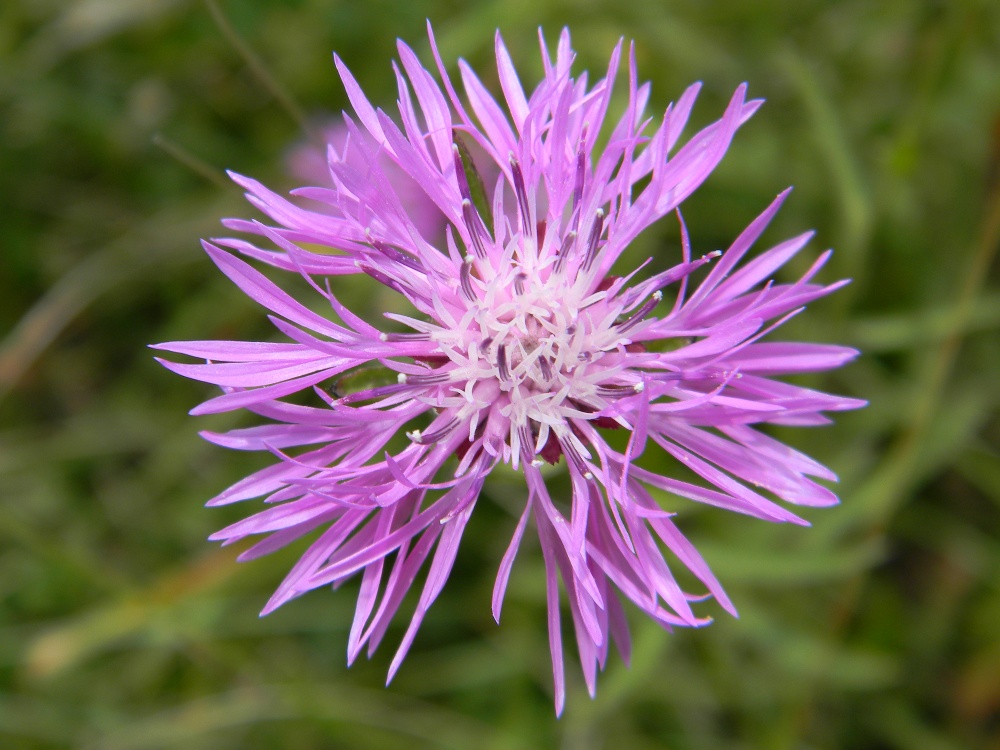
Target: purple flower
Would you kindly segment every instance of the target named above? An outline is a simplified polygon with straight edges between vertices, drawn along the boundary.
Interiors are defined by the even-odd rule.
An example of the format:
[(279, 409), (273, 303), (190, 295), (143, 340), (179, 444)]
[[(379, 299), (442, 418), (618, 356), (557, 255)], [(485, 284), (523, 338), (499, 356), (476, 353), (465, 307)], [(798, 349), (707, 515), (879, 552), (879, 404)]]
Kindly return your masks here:
[[(398, 122), (371, 105), (339, 57), (335, 60), (357, 118), (345, 116), (348, 137), (341, 151), (329, 151), (330, 187), (302, 188), (293, 195), (327, 205), (319, 212), (294, 204), (249, 178), (232, 175), (272, 224), (228, 219), (227, 228), (266, 237), (273, 250), (231, 238), (203, 244), (212, 259), (245, 293), (268, 310), (287, 343), (204, 341), (159, 344), (157, 348), (206, 360), (205, 364), (162, 363), (178, 374), (219, 385), (224, 392), (192, 410), (198, 415), (246, 408), (268, 420), (265, 425), (204, 436), (225, 448), (270, 451), (280, 460), (220, 493), (210, 506), (263, 497), (270, 507), (213, 535), (228, 543), (263, 534), (239, 559), (256, 559), (312, 532), (314, 539), (265, 607), (264, 614), (307, 591), (360, 575), (360, 591), (348, 645), (348, 661), (375, 649), (422, 566), (429, 566), (419, 601), (388, 673), (392, 679), (451, 570), (460, 541), (489, 473), (502, 462), (524, 475), (524, 507), (496, 578), (492, 607), (498, 621), (511, 566), (529, 521), (537, 530), (547, 573), (548, 619), (557, 712), (565, 704), (559, 578), (563, 580), (586, 684), (592, 693), (612, 639), (627, 661), (630, 648), (623, 597), (666, 628), (707, 624), (690, 606), (704, 594), (683, 592), (662, 555), (668, 549), (728, 612), (736, 611), (705, 562), (650, 493), (650, 488), (769, 521), (806, 523), (775, 500), (810, 506), (834, 505), (837, 496), (811, 478), (836, 479), (826, 468), (758, 430), (753, 424), (822, 425), (825, 412), (862, 407), (863, 402), (776, 381), (773, 376), (838, 368), (858, 353), (840, 346), (761, 340), (810, 302), (844, 285), (813, 282), (830, 253), (826, 252), (794, 283), (774, 283), (771, 275), (806, 245), (808, 232), (743, 261), (787, 195), (783, 193), (724, 251), (693, 258), (682, 222), (681, 261), (663, 271), (661, 259), (614, 276), (615, 261), (641, 231), (678, 207), (718, 165), (736, 131), (760, 105), (738, 88), (721, 118), (675, 149), (700, 87), (694, 84), (659, 118), (646, 117), (650, 85), (637, 83), (634, 53), (629, 55), (626, 110), (610, 121), (607, 113), (623, 47), (614, 49), (606, 76), (589, 87), (586, 75), (573, 79), (569, 32), (562, 32), (554, 61), (541, 41), (544, 80), (527, 95), (498, 33), (496, 49), (502, 104), (460, 60), (464, 100), (448, 77), (431, 34), (439, 82), (400, 41)], [(376, 327), (342, 305), (333, 291), (344, 274), (366, 275), (404, 297), (412, 314), (385, 313), (386, 327)], [(433, 244), (422, 234), (389, 175), (396, 169), (420, 187), (449, 222), (444, 243)], [(229, 250), (301, 275), (324, 300), (330, 314), (314, 313)], [(700, 484), (653, 473), (641, 461), (650, 440), (704, 481)], [(554, 497), (546, 483), (546, 463), (566, 466), (572, 498)], [(284, 400), (305, 390), (315, 403)], [(479, 175), (491, 168), (497, 179), (484, 186)], [(382, 371), (392, 379), (360, 382)]]
[[(351, 161), (353, 167), (365, 172), (368, 158), (356, 149), (347, 148), (349, 141), (349, 130), (343, 119), (325, 124), (320, 130), (319, 136), (323, 141), (325, 148), (310, 140), (305, 140), (295, 145), (286, 158), (287, 170), (292, 177), (307, 184), (335, 187), (335, 178), (331, 173), (328, 151), (332, 152), (334, 160), (339, 161), (343, 158)], [(389, 160), (382, 164), (386, 177), (406, 212), (423, 238), (433, 243), (443, 239), (446, 219), (434, 203), (408, 173)], [(313, 202), (312, 206), (325, 213), (339, 213), (337, 206), (324, 202)]]

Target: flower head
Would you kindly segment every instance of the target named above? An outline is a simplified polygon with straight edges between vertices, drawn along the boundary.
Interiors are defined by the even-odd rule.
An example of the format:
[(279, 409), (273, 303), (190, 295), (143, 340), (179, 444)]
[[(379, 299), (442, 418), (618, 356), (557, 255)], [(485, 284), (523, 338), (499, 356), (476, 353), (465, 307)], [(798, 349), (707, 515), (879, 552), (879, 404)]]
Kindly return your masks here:
[[(328, 150), (332, 150), (335, 154), (343, 154), (343, 159), (351, 160), (356, 168), (366, 171), (367, 160), (356, 148), (347, 148), (350, 136), (348, 127), (342, 119), (322, 124), (317, 133), (295, 144), (285, 158), (287, 172), (292, 178), (314, 186), (337, 187), (329, 167)], [(386, 178), (396, 194), (402, 207), (422, 237), (429, 242), (437, 242), (443, 239), (445, 217), (412, 177), (391, 161), (383, 160), (381, 164)], [(313, 201), (310, 207), (325, 213), (338, 213), (337, 207), (325, 201)]]
[[(558, 711), (565, 701), (558, 578), (565, 587), (585, 679), (590, 692), (613, 639), (627, 660), (629, 639), (622, 596), (666, 628), (706, 624), (675, 579), (662, 554), (668, 549), (727, 611), (735, 611), (720, 584), (648, 488), (771, 521), (803, 522), (775, 500), (802, 505), (833, 505), (837, 497), (810, 477), (835, 479), (827, 469), (755, 428), (755, 424), (816, 425), (828, 422), (822, 412), (856, 408), (863, 403), (780, 382), (772, 376), (838, 367), (857, 353), (837, 346), (760, 340), (811, 301), (841, 287), (812, 281), (829, 255), (823, 254), (798, 282), (775, 283), (770, 276), (808, 243), (807, 233), (743, 261), (786, 196), (783, 192), (725, 251), (692, 258), (684, 225), (677, 264), (614, 273), (618, 257), (641, 231), (676, 208), (714, 170), (739, 126), (759, 107), (738, 88), (721, 118), (676, 148), (699, 88), (694, 84), (658, 119), (645, 114), (650, 88), (637, 82), (634, 54), (628, 60), (627, 106), (613, 121), (607, 113), (623, 47), (615, 48), (606, 75), (594, 85), (571, 75), (573, 53), (564, 30), (554, 60), (541, 44), (544, 78), (528, 96), (498, 33), (495, 46), (503, 103), (460, 61), (464, 98), (459, 96), (432, 41), (437, 77), (400, 41), (398, 122), (371, 105), (339, 57), (336, 62), (354, 110), (343, 147), (329, 151), (330, 185), (294, 191), (298, 197), (327, 205), (320, 211), (294, 204), (247, 177), (232, 175), (273, 224), (228, 220), (227, 227), (267, 238), (271, 250), (235, 238), (203, 243), (212, 260), (248, 295), (267, 309), (287, 343), (209, 341), (162, 343), (158, 348), (207, 360), (206, 364), (163, 363), (179, 374), (216, 384), (225, 391), (193, 410), (196, 415), (244, 408), (269, 420), (263, 425), (204, 437), (231, 449), (271, 451), (280, 460), (222, 492), (211, 506), (266, 496), (268, 508), (212, 536), (227, 543), (263, 534), (239, 559), (257, 558), (314, 531), (316, 536), (265, 607), (264, 613), (309, 590), (360, 575), (360, 591), (348, 646), (349, 660), (377, 646), (421, 567), (428, 566), (426, 581), (389, 673), (395, 674), (426, 612), (446, 583), (461, 538), (490, 471), (503, 462), (525, 477), (525, 503), (496, 579), (492, 609), (497, 620), (514, 557), (529, 522), (537, 529), (547, 573), (549, 631)], [(365, 275), (404, 297), (411, 314), (386, 313), (389, 324), (381, 328), (349, 311), (336, 297), (337, 275)], [(436, 244), (422, 233), (389, 174), (403, 174), (426, 194), (449, 225), (444, 241)], [(318, 314), (289, 295), (236, 254), (302, 275), (328, 304), (329, 314)], [(650, 440), (702, 479), (701, 484), (643, 469), (643, 454)], [(394, 374), (392, 380), (338, 391), (328, 384), (370, 367)], [(553, 496), (545, 480), (545, 462), (565, 466), (572, 489), (568, 502)], [(285, 398), (312, 389), (317, 400), (311, 406)], [(616, 429), (629, 438), (613, 449), (605, 438)], [(407, 436), (405, 448), (389, 450), (392, 437)]]

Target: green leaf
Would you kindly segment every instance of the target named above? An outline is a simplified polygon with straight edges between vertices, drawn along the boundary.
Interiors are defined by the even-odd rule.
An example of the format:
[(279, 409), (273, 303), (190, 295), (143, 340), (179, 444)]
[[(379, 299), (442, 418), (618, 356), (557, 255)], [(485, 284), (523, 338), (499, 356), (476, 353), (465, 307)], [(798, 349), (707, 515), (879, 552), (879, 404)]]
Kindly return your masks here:
[(454, 142), (458, 149), (465, 177), (469, 186), (473, 204), (488, 229), (492, 232), (493, 220), (491, 208), (483, 179), (476, 167), (468, 146), (457, 130), (453, 131)]

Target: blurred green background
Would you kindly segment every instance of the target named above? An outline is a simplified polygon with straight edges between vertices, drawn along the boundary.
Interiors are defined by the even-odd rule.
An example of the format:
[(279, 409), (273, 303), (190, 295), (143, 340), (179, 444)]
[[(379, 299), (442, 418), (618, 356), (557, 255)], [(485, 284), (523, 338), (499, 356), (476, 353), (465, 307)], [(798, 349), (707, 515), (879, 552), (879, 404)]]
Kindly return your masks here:
[[(0, 13), (0, 748), (901, 748), (1000, 748), (1000, 295), (996, 258), (1000, 225), (1000, 5), (991, 0), (911, 1), (484, 0), (478, 1), (223, 0), (220, 23), (201, 0), (7, 0)], [(392, 107), (394, 38), (407, 39), (429, 63), (423, 19), (433, 20), (446, 62), (464, 56), (493, 84), (493, 28), (500, 26), (527, 85), (538, 79), (537, 25), (553, 40), (568, 23), (582, 68), (599, 74), (618, 36), (636, 39), (641, 78), (653, 80), (653, 109), (661, 109), (695, 79), (705, 82), (694, 125), (716, 118), (741, 80), (768, 103), (738, 134), (723, 164), (684, 208), (697, 253), (724, 246), (787, 184), (797, 188), (765, 238), (772, 241), (815, 227), (812, 253), (837, 248), (823, 278), (853, 277), (856, 282), (794, 321), (788, 335), (859, 346), (865, 355), (849, 368), (805, 382), (872, 401), (865, 411), (839, 415), (835, 426), (780, 434), (840, 473), (841, 507), (806, 513), (814, 528), (775, 526), (682, 502), (672, 505), (741, 610), (735, 621), (710, 602), (701, 611), (721, 618), (710, 628), (669, 635), (634, 617), (635, 655), (630, 669), (614, 654), (591, 702), (569, 650), (569, 704), (562, 720), (553, 718), (541, 559), (537, 543), (526, 542), (515, 567), (501, 628), (493, 624), (488, 603), (495, 570), (515, 523), (503, 507), (522, 501), (516, 481), (493, 482), (470, 527), (454, 573), (392, 687), (381, 686), (404, 619), (372, 661), (344, 666), (355, 589), (312, 593), (262, 620), (255, 616), (295, 557), (296, 548), (243, 566), (204, 538), (251, 508), (202, 509), (203, 501), (266, 460), (202, 443), (195, 431), (247, 424), (239, 415), (192, 419), (185, 412), (211, 393), (156, 366), (145, 344), (169, 339), (273, 337), (261, 311), (241, 297), (200, 251), (198, 238), (220, 233), (219, 217), (255, 215), (221, 174), (228, 167), (287, 190), (287, 151), (303, 137), (296, 112), (316, 123), (347, 105), (330, 57), (338, 50), (374, 101)], [(665, 226), (642, 241), (676, 251), (676, 230)]]

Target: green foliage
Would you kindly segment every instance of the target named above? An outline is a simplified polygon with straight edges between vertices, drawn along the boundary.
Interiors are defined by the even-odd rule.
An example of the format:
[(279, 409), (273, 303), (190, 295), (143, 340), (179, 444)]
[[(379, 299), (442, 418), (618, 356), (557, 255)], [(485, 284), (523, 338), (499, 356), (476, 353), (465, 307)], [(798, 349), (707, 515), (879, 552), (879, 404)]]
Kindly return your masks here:
[[(1000, 233), (1000, 6), (987, 0), (738, 2), (509, 0), (338, 3), (220, 0), (220, 25), (206, 3), (178, 0), (14, 0), (0, 4), (0, 475), (0, 746), (7, 748), (595, 748), (955, 748), (1000, 746), (1000, 299), (996, 257)], [(255, 616), (296, 555), (294, 549), (243, 566), (203, 539), (242, 514), (242, 508), (202, 509), (202, 501), (268, 459), (225, 451), (198, 440), (196, 430), (235, 427), (243, 417), (190, 418), (185, 414), (208, 390), (157, 368), (144, 345), (165, 339), (272, 337), (262, 312), (240, 296), (202, 255), (197, 239), (220, 233), (219, 217), (253, 213), (221, 173), (226, 167), (290, 188), (282, 160), (302, 134), (294, 118), (300, 106), (313, 126), (347, 105), (329, 56), (336, 49), (374, 100), (392, 109), (394, 38), (403, 37), (425, 54), (424, 19), (431, 18), (446, 61), (464, 55), (489, 81), (494, 27), (500, 26), (527, 84), (538, 75), (536, 26), (552, 39), (568, 23), (583, 67), (597, 74), (618, 37), (635, 38), (641, 77), (653, 79), (653, 103), (662, 108), (694, 79), (706, 84), (694, 118), (705, 123), (743, 79), (768, 103), (740, 132), (721, 167), (684, 209), (697, 253), (722, 247), (788, 183), (797, 186), (768, 239), (816, 228), (815, 249), (837, 248), (825, 280), (851, 276), (855, 283), (789, 324), (795, 337), (856, 345), (866, 354), (852, 366), (810, 382), (871, 401), (869, 409), (838, 417), (836, 426), (781, 435), (840, 473), (841, 507), (808, 513), (813, 528), (770, 525), (663, 497), (717, 572), (742, 615), (734, 621), (709, 602), (701, 610), (721, 618), (708, 630), (667, 634), (636, 617), (633, 666), (613, 656), (591, 702), (573, 668), (566, 716), (553, 718), (540, 551), (527, 542), (516, 565), (501, 628), (488, 613), (493, 577), (523, 501), (517, 480), (502, 473), (488, 486), (453, 574), (393, 686), (382, 688), (398, 626), (371, 662), (343, 665), (354, 592), (314, 592), (260, 621)], [(637, 253), (676, 252), (676, 229), (667, 226), (640, 239)], [(350, 286), (341, 297), (371, 311), (383, 303)]]

